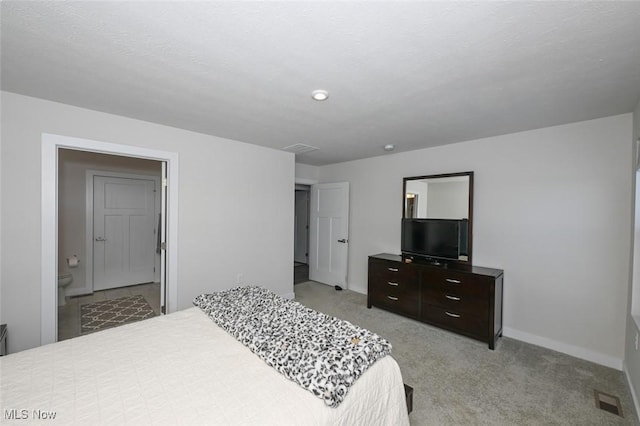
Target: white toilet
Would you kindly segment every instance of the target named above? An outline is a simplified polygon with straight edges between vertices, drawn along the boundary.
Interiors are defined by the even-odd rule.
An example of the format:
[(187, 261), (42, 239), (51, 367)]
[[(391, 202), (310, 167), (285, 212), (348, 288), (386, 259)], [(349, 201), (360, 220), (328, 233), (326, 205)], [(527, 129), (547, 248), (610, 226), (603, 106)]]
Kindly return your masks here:
[(73, 280), (73, 275), (70, 273), (58, 275), (58, 306), (63, 306), (66, 304), (65, 293), (65, 289)]

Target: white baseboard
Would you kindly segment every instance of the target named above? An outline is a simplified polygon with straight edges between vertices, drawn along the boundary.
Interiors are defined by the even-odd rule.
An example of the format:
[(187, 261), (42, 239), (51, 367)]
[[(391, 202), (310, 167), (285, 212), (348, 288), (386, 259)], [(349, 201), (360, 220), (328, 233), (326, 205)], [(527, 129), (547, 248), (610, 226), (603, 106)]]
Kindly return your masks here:
[(350, 284), (348, 287), (349, 290), (362, 294), (366, 295), (368, 294), (368, 290), (367, 287), (362, 288), (354, 285), (352, 288)]
[(622, 371), (623, 369), (623, 359), (618, 358), (596, 352), (580, 347), (572, 345), (513, 329), (504, 327), (503, 332), (504, 336), (543, 347), (563, 353), (582, 359)]
[(636, 413), (640, 413), (640, 406), (638, 402), (637, 393), (636, 393), (631, 380), (627, 367), (626, 362), (623, 362), (623, 370), (627, 385), (630, 391), (635, 408)]

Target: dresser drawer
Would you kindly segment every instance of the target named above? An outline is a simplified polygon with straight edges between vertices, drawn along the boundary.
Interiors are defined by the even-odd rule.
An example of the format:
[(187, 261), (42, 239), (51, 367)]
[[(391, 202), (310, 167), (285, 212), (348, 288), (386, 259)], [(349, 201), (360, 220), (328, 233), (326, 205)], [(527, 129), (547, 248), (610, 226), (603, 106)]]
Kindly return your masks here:
[(390, 291), (382, 291), (374, 289), (373, 292), (370, 288), (370, 298), (372, 304), (378, 307), (392, 311), (406, 316), (417, 317), (419, 316), (419, 301), (417, 295), (408, 293), (401, 293)]
[[(419, 291), (419, 284), (417, 274), (411, 271), (404, 271), (400, 268), (376, 268), (380, 270), (369, 273), (369, 288), (375, 292), (390, 293), (397, 295), (406, 295), (410, 294), (416, 297)], [(397, 269), (397, 271), (391, 271), (388, 269)]]
[(382, 308), (401, 314), (414, 317), (419, 317), (419, 289), (418, 274), (417, 270), (399, 262), (376, 260), (370, 260), (369, 265), (368, 287), (369, 299), (369, 303)]
[(374, 281), (403, 285), (415, 284), (417, 287), (418, 277), (418, 271), (402, 263), (396, 262), (374, 261), (369, 262), (369, 274), (370, 278), (374, 278)]
[(463, 297), (466, 299), (486, 300), (489, 294), (490, 280), (486, 280), (481, 277), (443, 269), (430, 269), (424, 273), (422, 278), (423, 288), (444, 294), (450, 294), (457, 297)]
[(461, 311), (456, 311), (452, 309), (447, 309), (433, 305), (422, 306), (421, 320), (437, 325), (479, 338), (486, 338), (488, 335), (488, 317), (484, 317), (468, 314)]
[(418, 281), (405, 281), (401, 280), (379, 279), (374, 278), (370, 284), (370, 290), (376, 293), (385, 293), (396, 295), (403, 295), (401, 296), (409, 295), (417, 299), (419, 292)]
[(467, 293), (459, 291), (456, 289), (444, 289), (425, 287), (422, 293), (422, 303), (425, 305), (435, 305), (453, 312), (460, 312), (482, 317), (488, 315), (489, 307), (489, 302), (486, 297), (480, 297), (472, 292), (471, 296)]

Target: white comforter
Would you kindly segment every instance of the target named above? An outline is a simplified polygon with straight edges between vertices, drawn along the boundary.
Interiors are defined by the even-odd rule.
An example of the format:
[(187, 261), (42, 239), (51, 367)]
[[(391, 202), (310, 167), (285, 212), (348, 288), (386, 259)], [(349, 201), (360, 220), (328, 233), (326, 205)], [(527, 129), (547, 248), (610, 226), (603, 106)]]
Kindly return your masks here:
[[(0, 358), (0, 404), (2, 423), (29, 424), (85, 424), (250, 425), (409, 425), (401, 375), (397, 363), (389, 356), (377, 361), (351, 388), (344, 402), (337, 408), (327, 407), (322, 401), (278, 373), (217, 326), (198, 307), (18, 353)], [(44, 422), (37, 417), (43, 413), (56, 416)]]

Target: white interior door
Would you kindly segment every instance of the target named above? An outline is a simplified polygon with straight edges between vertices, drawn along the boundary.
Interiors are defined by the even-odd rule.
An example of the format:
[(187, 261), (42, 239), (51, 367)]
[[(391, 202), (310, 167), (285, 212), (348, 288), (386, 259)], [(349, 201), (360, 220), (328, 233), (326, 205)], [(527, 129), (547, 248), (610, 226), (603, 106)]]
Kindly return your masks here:
[(311, 280), (331, 285), (338, 285), (346, 289), (347, 277), (348, 253), (349, 185), (348, 181), (337, 183), (312, 185), (311, 189), (310, 216), (310, 256), (309, 275)]
[(305, 190), (295, 190), (295, 224), (294, 257), (294, 261), (304, 263), (308, 263), (308, 250), (309, 218), (309, 191)]
[(94, 176), (94, 210), (93, 255), (94, 291), (154, 281), (155, 273), (154, 269), (156, 244), (155, 223), (157, 219), (155, 215), (155, 182), (150, 180), (100, 176)]

